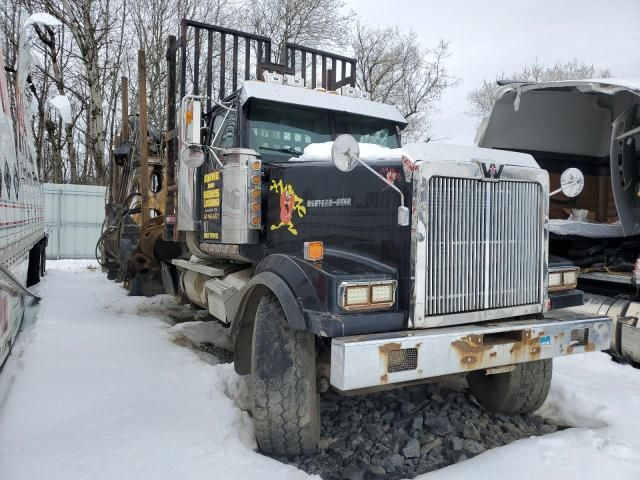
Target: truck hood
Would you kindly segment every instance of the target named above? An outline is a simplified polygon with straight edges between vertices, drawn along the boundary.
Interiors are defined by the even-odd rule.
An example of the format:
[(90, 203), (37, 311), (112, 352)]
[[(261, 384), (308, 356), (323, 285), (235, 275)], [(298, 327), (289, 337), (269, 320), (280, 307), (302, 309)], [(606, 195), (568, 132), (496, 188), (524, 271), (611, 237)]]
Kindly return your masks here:
[[(482, 147), (505, 150), (514, 150), (532, 154), (541, 167), (549, 171), (552, 190), (558, 188), (560, 175), (564, 168), (579, 167), (585, 175), (585, 191), (569, 204), (567, 199), (560, 195), (551, 200), (551, 232), (563, 235), (576, 235), (588, 237), (612, 237), (640, 235), (640, 202), (636, 193), (640, 188), (640, 173), (637, 162), (640, 157), (638, 120), (640, 116), (640, 78), (596, 79), (563, 81), (542, 83), (515, 83), (504, 85), (496, 91), (493, 109), (482, 122), (476, 137), (476, 143)], [(566, 218), (568, 208), (586, 211), (593, 216), (590, 220), (572, 214)]]
[[(498, 89), (495, 94), (495, 103), (492, 110), (483, 120), (476, 134), (475, 143), (483, 147), (521, 150), (550, 151), (561, 153), (604, 156), (608, 154), (609, 139), (593, 138), (585, 142), (584, 132), (597, 129), (603, 132), (627, 105), (631, 101), (637, 101), (640, 96), (640, 78), (614, 78), (612, 79), (589, 79), (536, 83), (516, 82), (507, 84)], [(547, 116), (552, 109), (556, 115), (556, 122), (548, 122)], [(612, 97), (610, 103), (599, 100), (604, 97)], [(561, 124), (567, 128), (557, 130), (557, 124)], [(536, 141), (544, 137), (544, 145)], [(524, 98), (536, 100), (526, 102)], [(556, 131), (556, 135), (551, 134), (552, 129)], [(599, 107), (602, 111), (596, 113)], [(545, 132), (545, 125), (549, 132)], [(600, 148), (594, 144), (600, 144)]]

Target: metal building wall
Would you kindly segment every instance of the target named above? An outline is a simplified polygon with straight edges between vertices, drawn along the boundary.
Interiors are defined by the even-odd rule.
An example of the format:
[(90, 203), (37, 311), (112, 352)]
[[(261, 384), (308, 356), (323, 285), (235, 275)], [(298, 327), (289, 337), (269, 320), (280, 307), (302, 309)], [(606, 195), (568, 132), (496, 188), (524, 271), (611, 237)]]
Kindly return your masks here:
[(88, 185), (52, 184), (44, 183), (45, 230), (49, 237), (47, 251), (47, 258), (51, 259), (72, 258), (81, 259), (95, 257), (95, 246), (99, 236), (104, 217), (104, 209), (105, 187)]

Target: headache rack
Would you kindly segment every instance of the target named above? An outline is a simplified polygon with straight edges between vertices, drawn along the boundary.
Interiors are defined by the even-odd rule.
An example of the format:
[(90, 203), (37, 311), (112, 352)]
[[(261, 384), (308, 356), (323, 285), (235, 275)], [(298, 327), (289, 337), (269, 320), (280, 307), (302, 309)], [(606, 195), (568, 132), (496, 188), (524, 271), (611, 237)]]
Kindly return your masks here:
[(211, 111), (214, 98), (223, 99), (238, 89), (245, 80), (262, 80), (264, 70), (301, 77), (307, 87), (333, 90), (347, 85), (355, 87), (356, 60), (351, 58), (288, 42), (284, 44), (280, 57), (282, 63), (274, 63), (271, 38), (187, 19), (182, 19), (179, 38), (169, 35), (167, 54), (168, 83), (167, 100), (167, 133), (165, 137), (167, 148), (165, 171), (169, 189), (167, 199), (165, 223), (165, 240), (177, 240), (175, 225), (175, 169), (178, 153), (175, 105), (186, 95), (205, 96), (206, 112)]

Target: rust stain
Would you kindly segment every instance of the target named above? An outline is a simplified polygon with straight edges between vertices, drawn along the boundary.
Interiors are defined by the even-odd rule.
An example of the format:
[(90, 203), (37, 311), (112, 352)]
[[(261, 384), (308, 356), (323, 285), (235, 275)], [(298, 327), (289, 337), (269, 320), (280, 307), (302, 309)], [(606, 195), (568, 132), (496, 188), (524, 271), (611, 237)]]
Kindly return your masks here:
[(461, 362), (466, 366), (472, 366), (477, 361), (477, 357), (473, 356), (469, 355), (471, 356), (466, 356), (461, 359)]
[(380, 377), (380, 380), (382, 384), (387, 384), (388, 382), (388, 374), (385, 374)]
[(402, 348), (400, 343), (396, 342), (392, 342), (379, 346), (379, 350), (381, 354), (387, 354), (391, 351), (395, 350), (399, 350)]
[(585, 344), (585, 351), (588, 352), (594, 351), (596, 348), (595, 344), (592, 342), (588, 342), (586, 346)]
[(483, 335), (471, 334), (466, 336), (452, 342), (452, 346), (456, 349), (464, 353), (478, 353), (491, 347), (488, 346), (483, 346)]
[(568, 346), (567, 349), (567, 353), (569, 354), (573, 353), (573, 348), (572, 346)]
[(490, 355), (490, 357), (495, 357), (497, 356), (497, 352), (493, 351), (495, 352), (491, 352)]
[(536, 355), (540, 353), (540, 349), (541, 350), (539, 346), (535, 346), (530, 349), (530, 353), (533, 355)]

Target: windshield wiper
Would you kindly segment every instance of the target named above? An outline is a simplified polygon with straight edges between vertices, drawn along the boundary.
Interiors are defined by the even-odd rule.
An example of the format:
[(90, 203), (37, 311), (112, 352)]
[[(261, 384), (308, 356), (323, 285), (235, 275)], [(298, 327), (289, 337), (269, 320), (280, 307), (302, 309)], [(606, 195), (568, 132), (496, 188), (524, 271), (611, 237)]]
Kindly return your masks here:
[(275, 148), (273, 147), (259, 147), (260, 150), (266, 150), (280, 152), (293, 154), (297, 156), (301, 155), (303, 153), (290, 147)]

